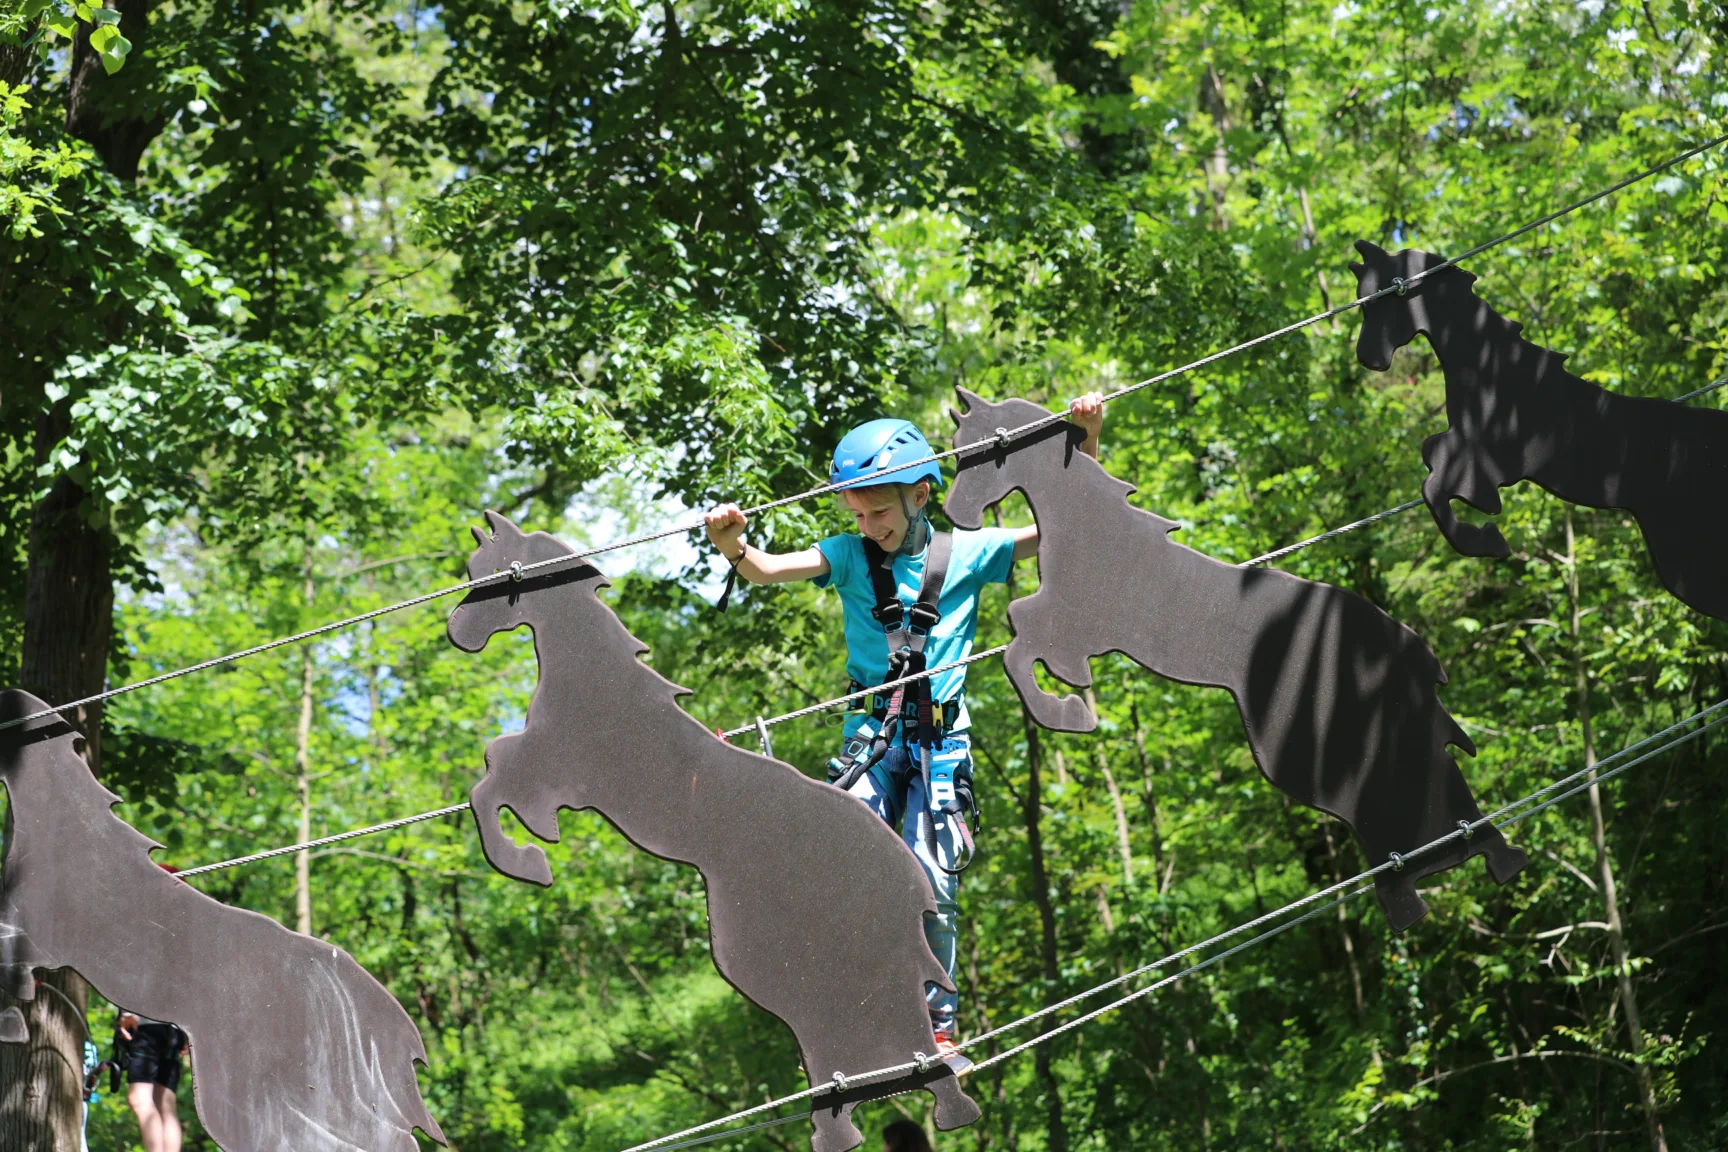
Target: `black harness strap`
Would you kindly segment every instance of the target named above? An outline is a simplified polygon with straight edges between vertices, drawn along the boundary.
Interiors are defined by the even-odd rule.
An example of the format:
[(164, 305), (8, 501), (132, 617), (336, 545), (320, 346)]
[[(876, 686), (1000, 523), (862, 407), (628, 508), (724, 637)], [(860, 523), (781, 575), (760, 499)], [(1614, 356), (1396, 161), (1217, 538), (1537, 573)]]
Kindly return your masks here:
[[(889, 655), (889, 681), (926, 671), (925, 645), (931, 629), (941, 620), (939, 601), (952, 553), (952, 533), (932, 533), (918, 595), (910, 610), (902, 606), (892, 568), (894, 558), (868, 537), (862, 540), (876, 604), (872, 614), (884, 628)], [(940, 866), (931, 811), (932, 795), (931, 762), (942, 730), (937, 720), (929, 677), (896, 690), (890, 714), (871, 749), (871, 764), (885, 753), (895, 734), (891, 726), (897, 718), (908, 750), (916, 749), (927, 805), (915, 818), (931, 858)], [(944, 870), (956, 875), (969, 864), (973, 851), (971, 834), (965, 823), (965, 812), (958, 801), (944, 805), (944, 814), (957, 822), (968, 852), (958, 868)], [(849, 769), (842, 778), (853, 783), (861, 773)], [(904, 716), (898, 704), (903, 699), (911, 705)]]
[[(883, 628), (888, 654), (888, 680), (895, 680), (925, 670), (924, 648), (930, 630), (941, 618), (938, 605), (952, 550), (952, 535), (932, 532), (918, 596), (909, 611), (901, 601), (893, 571), (893, 557), (868, 537), (861, 539), (876, 605), (871, 614)], [(907, 745), (934, 744), (936, 727), (928, 679), (894, 689), (879, 729), (868, 743), (830, 763), (831, 783), (847, 790), (891, 748), (895, 738), (904, 733)]]

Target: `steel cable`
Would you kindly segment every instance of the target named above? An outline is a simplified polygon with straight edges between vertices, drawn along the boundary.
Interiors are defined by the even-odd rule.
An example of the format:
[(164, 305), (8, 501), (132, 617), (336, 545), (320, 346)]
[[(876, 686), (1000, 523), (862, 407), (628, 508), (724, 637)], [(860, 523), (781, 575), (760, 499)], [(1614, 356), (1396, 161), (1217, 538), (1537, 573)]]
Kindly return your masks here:
[[(1374, 889), (1363, 882), (1460, 837), (1466, 837), (1489, 822), (1503, 830), (1581, 792), (1728, 723), (1728, 716), (1721, 716), (1609, 770), (1602, 769), (1728, 706), (1726, 699), (1573, 774), (1550, 783), (1480, 819), (1403, 855), (1143, 967), (957, 1045), (962, 1050), (1030, 1023), (1106, 990), (1223, 942), (1336, 894), (1336, 898), (1225, 950), (967, 1068), (959, 1074), (967, 1077), (1061, 1036), (1198, 971), (1208, 968)], [(707, 1142), (692, 1138), (742, 1119), (848, 1086), (906, 1072), (917, 1066), (915, 1062), (843, 1078), (844, 1084), (822, 1084), (704, 1124), (628, 1148), (624, 1152), (655, 1152)], [(1596, 777), (1532, 807), (1523, 807), (1568, 784), (1592, 773)], [(784, 1117), (770, 1123), (789, 1122), (808, 1117), (809, 1113)], [(738, 1134), (730, 1131), (711, 1138), (722, 1139)], [(770, 1126), (762, 1123), (739, 1131)]]
[[(1009, 645), (999, 645), (895, 680), (869, 687), (772, 717), (760, 718), (754, 722), (716, 733), (723, 739), (729, 739), (821, 712), (1005, 653)], [(465, 810), (470, 806), (464, 803), (337, 834), (301, 844), (288, 845), (179, 872), (184, 877), (203, 874), (368, 835)], [(1421, 502), (1417, 501), (1359, 520), (1238, 565), (1242, 567), (1254, 566), (1370, 524)], [(290, 638), (276, 644), (292, 642)]]
[[(523, 574), (703, 529), (705, 522), (694, 522), (632, 537), (592, 549), (522, 565), (510, 571), (490, 574), (344, 619), (133, 683), (121, 686), (0, 723), (1, 730), (99, 702), (351, 626), (388, 614), (506, 579), (519, 579)], [(1343, 314), (1389, 294), (1406, 292), (1410, 287), (1473, 256), (1511, 240), (1679, 164), (1728, 140), (1726, 133), (1509, 232), (1478, 245), (1404, 281), (1328, 309), (1265, 334), (1105, 394), (1105, 403), (1192, 371)], [(971, 450), (986, 450), (1067, 417), (1066, 409), (1004, 431), (990, 441), (954, 448), (902, 463), (895, 470), (947, 459)], [(828, 484), (743, 509), (747, 515), (759, 514), (838, 490), (844, 485)], [(1682, 399), (1702, 394), (1717, 383)]]

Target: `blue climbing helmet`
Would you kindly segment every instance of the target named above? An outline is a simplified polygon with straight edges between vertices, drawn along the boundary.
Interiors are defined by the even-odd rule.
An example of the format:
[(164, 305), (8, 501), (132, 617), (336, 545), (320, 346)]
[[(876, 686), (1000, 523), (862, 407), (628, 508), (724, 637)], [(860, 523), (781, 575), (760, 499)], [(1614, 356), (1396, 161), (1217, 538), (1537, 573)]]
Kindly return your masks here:
[[(934, 488), (942, 484), (942, 473), (938, 462), (925, 459), (933, 454), (933, 449), (915, 425), (908, 420), (885, 418), (862, 423), (845, 436), (836, 447), (830, 468), (830, 483), (841, 488), (854, 488), (889, 483), (913, 484), (920, 480), (929, 480)], [(897, 461), (920, 461), (921, 464), (895, 467)]]

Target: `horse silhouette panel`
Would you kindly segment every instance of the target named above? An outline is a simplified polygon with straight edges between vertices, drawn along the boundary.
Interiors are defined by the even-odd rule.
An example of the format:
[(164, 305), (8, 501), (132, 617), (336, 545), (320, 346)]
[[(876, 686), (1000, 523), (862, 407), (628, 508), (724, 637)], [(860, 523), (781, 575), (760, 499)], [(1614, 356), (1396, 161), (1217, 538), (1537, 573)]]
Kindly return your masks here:
[[(1018, 489), (1027, 497), (1038, 523), (1040, 588), (1008, 608), (1014, 636), (1004, 660), (1008, 676), (1036, 723), (1059, 731), (1092, 732), (1098, 721), (1083, 696), (1048, 693), (1035, 682), (1035, 664), (1076, 688), (1091, 685), (1091, 658), (1120, 651), (1157, 675), (1183, 683), (1227, 688), (1235, 698), (1255, 759), (1266, 777), (1294, 799), (1345, 820), (1373, 865), (1431, 842), (1482, 816), (1447, 746), (1475, 749), (1438, 700), (1442, 666), (1420, 638), (1358, 595), (1274, 570), (1243, 569), (1214, 560), (1168, 538), (1177, 523), (1128, 505), (1132, 489), (1078, 450), (1084, 433), (1061, 421), (997, 446), (963, 454), (944, 508), (955, 525), (976, 527), (986, 507)], [(1402, 931), (1427, 913), (1416, 882), (1482, 854), (1492, 877), (1505, 884), (1527, 860), (1489, 825), (1376, 876), (1377, 894), (1392, 926)], [(1000, 429), (1022, 426), (1048, 413), (1023, 399), (991, 404), (961, 388), (955, 447), (987, 445)]]
[[(208, 1134), (225, 1152), (416, 1152), (415, 1128), (443, 1141), (419, 1094), (413, 1063), (426, 1060), (421, 1036), (402, 1006), (342, 949), (288, 930), (266, 916), (220, 904), (162, 870), (148, 855), (156, 845), (112, 814), (118, 798), (97, 782), (76, 749), (77, 733), (62, 719), (52, 716), (0, 731), (0, 779), (9, 794), (11, 825), (0, 881), (0, 987), (21, 1001), (34, 998), (34, 970), (72, 967), (112, 1002), (149, 1017), (176, 1024), (190, 1037), (196, 1108)], [(43, 711), (47, 704), (20, 690), (0, 692), (0, 721)], [(0, 1037), (13, 1042), (28, 1039), (23, 1015), (15, 1006), (0, 1015)]]
[[(532, 629), (540, 676), (523, 731), (493, 739), (486, 751), (486, 773), (470, 794), (484, 850), (493, 867), (513, 877), (548, 886), (553, 878), (543, 847), (513, 842), (499, 823), (506, 806), (536, 838), (557, 842), (559, 809), (596, 809), (640, 849), (699, 869), (706, 884), (713, 958), (721, 974), (743, 995), (787, 1024), (795, 1035), (812, 1085), (897, 1065), (937, 1050), (925, 997), (926, 982), (952, 988), (925, 939), (922, 917), (936, 913), (928, 882), (905, 844), (860, 801), (777, 760), (728, 744), (683, 711), (676, 698), (688, 694), (637, 659), (646, 649), (595, 594), (606, 582), (596, 568), (576, 560), (473, 589), (448, 620), (448, 636), (461, 649), (478, 652), (498, 632)], [(863, 1141), (849, 1114), (860, 1099), (922, 1086), (934, 1095), (939, 1129), (969, 1125), (980, 1113), (949, 1067), (936, 1061), (927, 1071), (814, 1098), (814, 1152), (845, 1152)], [(486, 514), (493, 534), (473, 530), (479, 546), (468, 562), (471, 579), (570, 554), (571, 548), (544, 532), (525, 534), (503, 516)]]
[[(1369, 369), (1384, 371), (1396, 349), (1425, 334), (1444, 369), (1448, 429), (1425, 440), (1421, 452), (1430, 472), (1423, 485), (1424, 500), (1449, 544), (1466, 556), (1506, 557), (1511, 549), (1497, 525), (1462, 522), (1450, 506), (1456, 498), (1491, 516), (1502, 512), (1499, 489), (1528, 479), (1570, 503), (1627, 511), (1637, 520), (1658, 578), (1678, 599), (1704, 614), (1728, 621), (1728, 534), (1721, 526), (1728, 500), (1728, 412), (1609, 392), (1566, 371), (1565, 356), (1522, 339), (1520, 325), (1498, 314), (1473, 292), (1474, 275), (1452, 266), (1408, 288), (1364, 304), (1357, 358)], [(1365, 240), (1356, 242), (1365, 262), (1351, 265), (1363, 297), (1442, 264), (1444, 257), (1414, 249), (1391, 254)]]

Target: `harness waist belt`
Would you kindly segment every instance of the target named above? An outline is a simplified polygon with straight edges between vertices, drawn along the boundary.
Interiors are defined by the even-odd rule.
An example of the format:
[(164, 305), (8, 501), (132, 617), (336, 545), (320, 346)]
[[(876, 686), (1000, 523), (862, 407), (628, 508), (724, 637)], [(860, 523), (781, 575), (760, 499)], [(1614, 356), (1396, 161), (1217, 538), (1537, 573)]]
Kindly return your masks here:
[[(867, 712), (874, 720), (886, 719), (890, 696), (882, 694), (873, 694), (872, 696), (854, 701), (848, 708), (848, 712)], [(963, 696), (958, 696), (952, 700), (935, 705), (940, 712), (940, 717), (934, 717), (945, 731), (953, 728), (958, 719)], [(851, 679), (846, 694), (858, 692), (869, 686)]]

